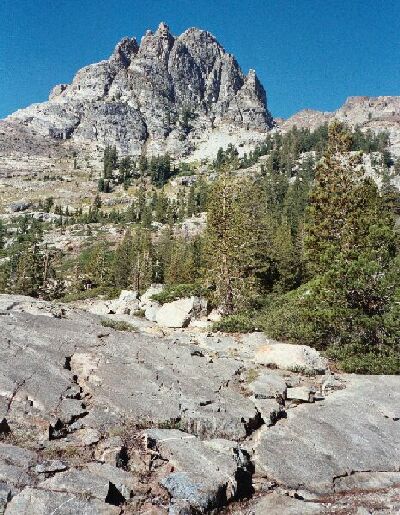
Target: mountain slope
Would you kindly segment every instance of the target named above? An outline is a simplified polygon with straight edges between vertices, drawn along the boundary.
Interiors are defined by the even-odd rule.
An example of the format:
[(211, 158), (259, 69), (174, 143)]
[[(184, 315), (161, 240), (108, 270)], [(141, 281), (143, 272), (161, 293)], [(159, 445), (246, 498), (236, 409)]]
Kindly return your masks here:
[(348, 98), (344, 104), (336, 111), (332, 113), (322, 112), (308, 109), (302, 110), (280, 124), (281, 130), (286, 131), (296, 125), (299, 128), (308, 128), (312, 130), (334, 118), (344, 122), (353, 128), (357, 126), (364, 130), (371, 130), (378, 133), (385, 131), (389, 132), (390, 144), (390, 149), (394, 155), (400, 156), (400, 96), (381, 96), (377, 97), (359, 96), (353, 96)]
[(43, 135), (58, 139), (70, 139), (77, 143), (93, 143), (102, 147), (107, 144), (115, 144), (122, 154), (139, 155), (144, 148), (150, 153), (156, 154), (167, 151), (174, 155), (182, 155), (194, 149), (196, 140), (203, 139), (215, 128), (231, 128), (259, 132), (263, 132), (272, 126), (272, 118), (267, 108), (265, 92), (253, 69), (245, 76), (234, 57), (225, 51), (215, 38), (208, 32), (194, 28), (189, 29), (179, 36), (174, 37), (165, 23), (161, 23), (155, 33), (147, 31), (140, 44), (133, 38), (124, 38), (117, 46), (109, 59), (86, 67), (78, 71), (71, 85), (57, 85), (50, 93), (49, 101), (20, 110), (10, 116), (8, 120), (19, 121)]

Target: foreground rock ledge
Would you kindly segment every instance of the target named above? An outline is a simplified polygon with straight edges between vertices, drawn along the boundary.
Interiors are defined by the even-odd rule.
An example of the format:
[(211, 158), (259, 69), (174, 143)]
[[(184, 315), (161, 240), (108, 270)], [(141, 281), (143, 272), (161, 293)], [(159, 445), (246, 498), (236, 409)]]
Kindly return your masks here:
[[(96, 514), (143, 513), (165, 514), (212, 513), (229, 505), (229, 513), (245, 514), (338, 513), (394, 513), (400, 510), (400, 378), (387, 376), (331, 375), (318, 353), (286, 345), (284, 349), (285, 360), (269, 368), (260, 357), (284, 344), (269, 341), (261, 334), (234, 337), (178, 330), (167, 337), (117, 331), (102, 325), (100, 317), (67, 306), (39, 301), (26, 297), (1, 295), (0, 308), (0, 514)], [(304, 358), (309, 359), (318, 375), (302, 375)], [(300, 390), (313, 392), (312, 397), (297, 395)]]

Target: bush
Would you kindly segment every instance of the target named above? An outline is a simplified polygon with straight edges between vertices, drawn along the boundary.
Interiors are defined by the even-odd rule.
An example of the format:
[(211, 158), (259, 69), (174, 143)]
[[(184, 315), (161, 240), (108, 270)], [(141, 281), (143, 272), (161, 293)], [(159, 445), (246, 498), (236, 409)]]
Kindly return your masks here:
[(361, 346), (353, 345), (349, 345), (341, 348), (333, 346), (327, 349), (327, 356), (337, 361), (340, 369), (347, 372), (362, 374), (391, 374), (396, 375), (400, 374), (400, 354), (389, 350), (380, 353), (376, 352), (365, 352)]
[(82, 300), (90, 299), (100, 297), (104, 299), (113, 299), (118, 297), (121, 291), (121, 289), (113, 287), (107, 287), (102, 286), (90, 289), (68, 294), (59, 300), (65, 303)]
[(255, 326), (253, 320), (246, 314), (236, 314), (235, 315), (231, 315), (224, 317), (221, 321), (213, 323), (212, 330), (217, 331), (232, 333), (246, 333), (251, 332), (255, 330)]
[(133, 332), (137, 331), (137, 328), (127, 322), (109, 319), (103, 319), (100, 324), (104, 327), (111, 328), (118, 331)]
[(400, 374), (399, 331), (400, 309), (396, 301), (385, 313), (367, 316), (356, 309), (352, 309), (335, 299), (336, 303), (324, 297), (324, 281), (316, 279), (291, 292), (281, 295), (270, 295), (267, 299), (265, 306), (256, 321), (258, 326), (270, 337), (294, 343), (306, 344), (323, 351), (331, 358), (337, 361), (337, 366), (346, 372), (365, 374)]
[(182, 298), (194, 296), (203, 296), (207, 294), (207, 289), (197, 284), (179, 284), (177, 285), (172, 285), (166, 286), (164, 290), (161, 292), (152, 296), (152, 300), (159, 302), (161, 304), (168, 303)]
[(264, 307), (258, 315), (256, 321), (257, 326), (266, 333), (269, 337), (294, 343), (302, 343), (317, 346), (318, 340), (315, 333), (315, 327), (304, 317), (304, 301), (310, 293), (310, 285), (306, 284), (298, 289), (285, 294), (281, 294), (269, 295), (264, 302)]

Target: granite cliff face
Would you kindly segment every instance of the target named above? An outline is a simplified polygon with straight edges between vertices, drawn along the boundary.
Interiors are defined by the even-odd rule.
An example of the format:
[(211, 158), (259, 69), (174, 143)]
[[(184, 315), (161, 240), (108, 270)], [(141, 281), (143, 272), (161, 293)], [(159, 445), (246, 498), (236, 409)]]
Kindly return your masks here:
[(133, 38), (126, 38), (119, 42), (109, 59), (83, 68), (78, 72), (70, 85), (62, 84), (54, 87), (47, 102), (32, 105), (13, 114), (6, 120), (19, 121), (42, 135), (57, 139), (70, 139), (79, 144), (94, 143), (101, 147), (107, 144), (115, 144), (121, 153), (135, 155), (140, 154), (144, 148), (149, 153), (169, 152), (173, 155), (182, 155), (192, 150), (196, 142), (214, 129), (222, 127), (253, 132), (263, 132), (272, 126), (272, 118), (267, 108), (265, 91), (253, 69), (245, 76), (234, 57), (225, 51), (215, 38), (208, 32), (194, 28), (189, 29), (179, 36), (174, 37), (165, 23), (161, 23), (155, 33), (147, 31), (140, 44)]

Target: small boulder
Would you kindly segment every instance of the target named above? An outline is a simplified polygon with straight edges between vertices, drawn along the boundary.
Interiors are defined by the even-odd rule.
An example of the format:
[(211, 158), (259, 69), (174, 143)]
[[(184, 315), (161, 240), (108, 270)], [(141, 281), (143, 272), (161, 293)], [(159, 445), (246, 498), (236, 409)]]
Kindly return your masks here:
[(217, 309), (213, 309), (208, 315), (208, 320), (212, 322), (217, 322), (221, 321), (222, 317), (222, 316), (221, 312)]
[(255, 398), (260, 399), (274, 399), (278, 397), (285, 398), (287, 388), (286, 383), (283, 378), (276, 374), (263, 373), (258, 376), (254, 381), (249, 384), (249, 388), (253, 394)]
[(122, 301), (128, 302), (138, 300), (138, 292), (136, 291), (126, 290), (122, 290), (119, 297), (119, 300)]
[(146, 306), (144, 315), (147, 320), (151, 322), (156, 322), (156, 320), (157, 314), (161, 307), (159, 303), (154, 301), (147, 304)]
[(31, 207), (32, 205), (32, 203), (28, 201), (26, 201), (20, 200), (22, 201), (17, 201), (10, 204), (9, 207), (10, 211), (13, 212), (18, 212), (25, 211)]
[(301, 402), (314, 402), (315, 398), (315, 390), (307, 386), (300, 386), (296, 387), (290, 388), (287, 391), (287, 399), (289, 400)]
[(320, 355), (318, 351), (306, 345), (296, 345), (269, 341), (266, 345), (261, 346), (256, 350), (255, 357), (256, 362), (263, 365), (297, 372), (310, 373), (324, 373), (328, 367), (328, 361)]
[(152, 297), (154, 295), (158, 294), (162, 292), (164, 288), (164, 284), (152, 284), (140, 298), (140, 302), (139, 307), (142, 309), (146, 309), (147, 306), (153, 302)]
[(68, 465), (62, 461), (60, 460), (47, 460), (38, 464), (34, 469), (37, 474), (50, 474), (67, 470), (68, 469)]
[(187, 327), (193, 317), (194, 318), (202, 316), (206, 310), (207, 305), (205, 300), (195, 296), (188, 298), (183, 298), (163, 305), (158, 311), (156, 315), (156, 320), (158, 324), (165, 327), (176, 328)]

